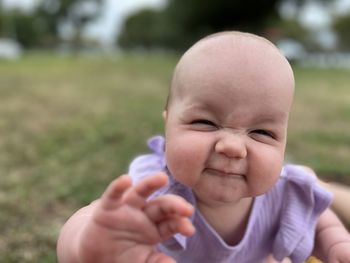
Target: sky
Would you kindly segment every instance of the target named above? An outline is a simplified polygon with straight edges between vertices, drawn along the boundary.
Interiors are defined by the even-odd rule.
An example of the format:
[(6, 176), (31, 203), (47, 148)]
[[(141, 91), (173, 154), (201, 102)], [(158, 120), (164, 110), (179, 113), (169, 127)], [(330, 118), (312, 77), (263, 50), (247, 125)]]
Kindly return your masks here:
[[(88, 27), (87, 34), (98, 39), (102, 44), (109, 45), (113, 44), (116, 35), (120, 32), (123, 21), (129, 14), (145, 7), (161, 8), (165, 5), (167, 0), (105, 0), (105, 4), (103, 7), (103, 15), (95, 23)], [(306, 6), (298, 16), (305, 25), (312, 28), (327, 28), (329, 25), (331, 20), (330, 13), (316, 5), (311, 3)], [(37, 3), (43, 0), (2, 0), (5, 7), (18, 7), (30, 10)], [(340, 14), (345, 12), (349, 12), (350, 8), (350, 0), (336, 0), (336, 4), (333, 5), (331, 12)], [(293, 11), (288, 6), (283, 10), (286, 16), (293, 15)]]

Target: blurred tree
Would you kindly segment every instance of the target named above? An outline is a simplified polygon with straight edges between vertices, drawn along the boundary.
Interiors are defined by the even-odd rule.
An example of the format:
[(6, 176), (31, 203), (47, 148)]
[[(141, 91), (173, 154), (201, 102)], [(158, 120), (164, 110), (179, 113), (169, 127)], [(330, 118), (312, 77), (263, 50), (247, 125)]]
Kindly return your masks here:
[(332, 26), (338, 37), (338, 48), (343, 51), (350, 51), (350, 36), (349, 32), (350, 24), (350, 14), (345, 15), (339, 16), (334, 18)]
[(298, 39), (302, 42), (307, 42), (308, 29), (305, 28), (298, 20), (294, 19), (285, 19), (287, 20), (283, 20), (277, 25), (280, 31), (281, 31), (281, 35), (286, 38)]
[[(129, 30), (123, 34), (119, 40), (122, 45), (131, 47), (136, 48), (140, 45), (145, 48), (149, 48), (155, 46), (160, 45), (161, 41), (162, 33), (162, 28), (161, 13), (155, 10), (149, 9), (144, 9), (137, 14), (137, 16), (130, 16), (128, 20), (126, 21), (126, 25)], [(144, 25), (146, 25), (152, 30), (144, 30)]]
[(38, 46), (42, 41), (46, 34), (42, 34), (36, 27), (35, 23), (37, 19), (31, 14), (21, 12), (18, 10), (14, 10), (6, 13), (2, 18), (6, 21), (4, 27), (4, 36), (7, 38), (11, 38), (15, 39), (24, 47), (28, 48), (32, 48)]
[(172, 21), (178, 21), (182, 30), (182, 35), (183, 43), (179, 43), (175, 48), (186, 48), (196, 40), (210, 33), (222, 30), (228, 30), (232, 29), (239, 30), (248, 31), (253, 33), (262, 34), (267, 27), (280, 19), (276, 6), (279, 0), (268, 0), (224, 1), (219, 2), (214, 0), (205, 1), (195, 0), (187, 1), (185, 5), (182, 1), (178, 1), (174, 0), (169, 2), (167, 12)]
[(55, 42), (64, 34), (68, 35), (68, 38), (74, 47), (79, 48), (82, 43), (82, 32), (86, 24), (97, 18), (101, 11), (101, 9), (103, 0), (42, 0), (36, 10), (34, 15), (38, 18), (37, 23), (38, 25), (48, 38)]
[[(269, 34), (273, 28), (277, 26), (281, 20), (279, 9), (280, 5), (287, 2), (295, 7), (300, 8), (310, 0), (247, 0), (243, 1), (235, 0), (224, 0), (222, 1), (210, 0), (203, 1), (199, 0), (169, 0), (167, 6), (161, 11), (148, 11), (146, 20), (144, 11), (141, 11), (127, 18), (118, 40), (119, 45), (123, 48), (133, 48), (137, 46), (142, 46), (146, 48), (156, 48), (160, 47), (181, 50), (185, 49), (192, 43), (203, 36), (211, 33), (223, 30), (241, 30), (263, 35)], [(323, 4), (327, 4), (333, 1), (321, 0), (313, 0)]]
[(276, 38), (274, 38), (271, 33), (270, 36), (270, 40), (277, 42), (280, 39), (289, 39), (298, 41), (301, 44), (307, 49), (311, 49), (310, 50), (314, 49), (314, 40), (312, 39), (312, 35), (311, 31), (300, 23), (297, 19), (293, 18), (294, 19), (286, 19), (282, 20), (277, 24), (275, 26), (277, 29), (278, 33)]
[(161, 47), (181, 50), (186, 48), (197, 39), (209, 33), (226, 29), (239, 29), (259, 33), (266, 25), (269, 21), (279, 19), (275, 6), (279, 0), (261, 0), (231, 1), (227, 0), (223, 1), (209, 0), (204, 1), (198, 0), (189, 0), (185, 1), (173, 0), (169, 0), (168, 4), (164, 10), (160, 11), (147, 11), (147, 20), (145, 11), (141, 11), (129, 17), (125, 22), (124, 27), (120, 36), (119, 43), (123, 48), (132, 48), (138, 45), (148, 48)]
[(34, 11), (30, 13), (22, 11), (18, 9), (12, 10), (3, 10), (0, 0), (0, 35), (9, 38), (16, 38), (24, 48), (43, 47), (47, 47), (51, 48), (62, 42), (62, 35), (71, 44), (73, 48), (79, 48), (82, 44), (82, 32), (86, 25), (94, 20), (100, 14), (103, 0), (41, 0)]

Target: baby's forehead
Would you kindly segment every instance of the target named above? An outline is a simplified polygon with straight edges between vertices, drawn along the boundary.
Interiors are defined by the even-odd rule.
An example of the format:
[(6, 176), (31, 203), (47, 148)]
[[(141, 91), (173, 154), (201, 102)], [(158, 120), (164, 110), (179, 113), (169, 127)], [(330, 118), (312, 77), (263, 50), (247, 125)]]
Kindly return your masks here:
[(280, 52), (277, 47), (267, 40), (258, 36), (246, 33), (240, 33), (235, 32), (231, 33), (221, 33), (207, 37), (199, 41), (188, 50), (181, 58), (175, 69), (174, 76), (172, 84), (178, 84), (174, 86), (181, 86), (182, 78), (191, 75), (191, 77), (206, 77), (220, 77), (221, 73), (225, 73), (235, 75), (239, 73), (266, 74), (278, 74), (293, 75), (289, 64), (285, 57)]
[[(214, 60), (229, 64), (236, 64), (243, 61), (247, 62), (252, 61), (257, 64), (262, 63), (273, 63), (279, 60), (284, 62), (288, 63), (277, 47), (265, 38), (255, 35), (247, 33), (235, 32), (223, 32), (206, 37), (202, 39), (195, 44), (183, 55), (178, 64), (178, 68), (188, 65), (195, 66), (201, 63), (210, 63)], [(269, 60), (264, 62), (264, 58)]]
[(253, 34), (241, 32), (231, 31), (226, 32), (222, 32), (210, 35), (201, 39), (192, 46), (188, 51), (194, 50), (207, 47), (207, 48), (214, 47), (221, 47), (227, 44), (233, 48), (240, 45), (246, 46), (252, 44), (259, 46), (260, 45), (264, 46), (265, 45), (269, 46), (269, 48), (276, 49), (278, 50), (275, 45), (273, 45), (270, 41), (265, 38)]
[[(247, 33), (233, 32), (226, 32), (212, 35), (205, 38), (199, 41), (190, 48), (181, 58), (175, 69), (171, 86), (169, 101), (181, 94), (185, 95), (189, 91), (198, 88), (202, 89), (207, 87), (211, 90), (213, 85), (225, 87), (226, 83), (237, 83), (242, 87), (250, 87), (249, 82), (255, 81), (258, 85), (262, 85), (262, 91), (264, 85), (268, 86), (271, 84), (290, 90), (289, 94), (293, 95), (294, 85), (294, 78), (292, 70), (287, 60), (281, 53), (276, 46), (264, 38)], [(266, 91), (272, 91), (268, 87)], [(217, 88), (215, 92), (221, 92)], [(200, 81), (201, 85), (197, 86)]]

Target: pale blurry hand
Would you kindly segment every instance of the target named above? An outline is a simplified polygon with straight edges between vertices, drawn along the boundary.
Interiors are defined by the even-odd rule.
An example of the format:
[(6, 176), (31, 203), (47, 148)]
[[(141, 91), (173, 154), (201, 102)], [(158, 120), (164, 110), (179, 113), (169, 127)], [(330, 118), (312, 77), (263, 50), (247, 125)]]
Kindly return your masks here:
[(176, 233), (180, 233), (184, 235), (189, 236), (195, 232), (194, 227), (188, 217), (191, 216), (194, 210), (192, 206), (180, 197), (173, 195), (164, 195), (147, 202), (146, 200), (153, 192), (167, 184), (168, 180), (166, 174), (161, 173), (148, 177), (135, 186), (132, 185), (130, 176), (122, 176), (112, 182), (102, 196), (100, 200), (96, 202), (93, 212), (88, 222), (81, 233), (78, 244), (78, 253), (80, 262), (130, 263), (175, 262), (173, 259), (155, 250), (155, 245), (169, 238)]

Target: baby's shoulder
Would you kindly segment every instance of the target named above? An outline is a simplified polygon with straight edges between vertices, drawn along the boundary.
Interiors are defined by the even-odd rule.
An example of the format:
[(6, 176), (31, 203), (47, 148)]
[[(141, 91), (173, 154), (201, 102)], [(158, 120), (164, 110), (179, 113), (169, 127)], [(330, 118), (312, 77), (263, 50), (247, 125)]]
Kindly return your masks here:
[(279, 227), (273, 243), (273, 253), (277, 259), (283, 258), (284, 256), (289, 255), (294, 259), (293, 262), (301, 262), (301, 258), (306, 258), (312, 249), (315, 227), (318, 219), (321, 214), (330, 204), (332, 197), (330, 193), (319, 185), (316, 176), (309, 170), (303, 166), (295, 165), (284, 166), (279, 180), (273, 190), (271, 196), (274, 192), (274, 200), (279, 200)]
[(317, 184), (317, 179), (316, 175), (311, 171), (313, 170), (301, 165), (289, 164), (284, 166), (283, 166), (279, 180), (280, 187), (285, 187), (289, 185), (292, 185), (300, 187), (300, 188), (313, 186), (313, 185)]
[(264, 209), (271, 209), (271, 216), (275, 215), (278, 218), (286, 219), (290, 215), (295, 219), (299, 216), (301, 221), (305, 218), (305, 213), (308, 213), (313, 216), (317, 216), (325, 210), (330, 205), (332, 198), (332, 194), (320, 185), (315, 175), (311, 170), (307, 169), (303, 166), (297, 165), (287, 165), (283, 167), (280, 177), (275, 185), (271, 190), (261, 197), (262, 201), (261, 203)]

